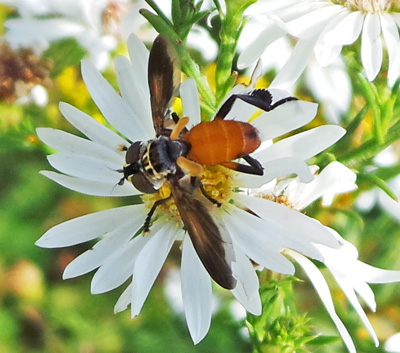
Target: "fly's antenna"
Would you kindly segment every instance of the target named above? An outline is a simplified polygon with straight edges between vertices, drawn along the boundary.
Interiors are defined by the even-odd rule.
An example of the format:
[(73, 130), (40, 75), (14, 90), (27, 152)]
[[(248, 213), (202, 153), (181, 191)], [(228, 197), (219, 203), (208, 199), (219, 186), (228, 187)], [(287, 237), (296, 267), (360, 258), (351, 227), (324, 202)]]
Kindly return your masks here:
[[(111, 197), (114, 191), (117, 186), (121, 186), (124, 185), (125, 179), (125, 174), (113, 187), (111, 191), (109, 196)], [(122, 169), (114, 169), (107, 166), (106, 166), (108, 169), (119, 173), (124, 173), (124, 170)]]

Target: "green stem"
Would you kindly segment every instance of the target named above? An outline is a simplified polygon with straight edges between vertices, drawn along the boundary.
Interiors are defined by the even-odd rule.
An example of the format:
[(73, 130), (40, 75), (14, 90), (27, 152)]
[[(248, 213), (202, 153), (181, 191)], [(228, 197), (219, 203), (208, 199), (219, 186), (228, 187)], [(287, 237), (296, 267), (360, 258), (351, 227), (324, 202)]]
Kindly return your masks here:
[(369, 140), (359, 147), (353, 150), (348, 153), (338, 157), (338, 161), (342, 162), (344, 164), (349, 164), (353, 165), (358, 164), (358, 160), (365, 160), (373, 157), (400, 138), (400, 121), (391, 128), (386, 136), (385, 141), (381, 143), (375, 140)]
[(193, 78), (196, 82), (198, 91), (201, 96), (203, 100), (201, 104), (206, 114), (210, 117), (215, 114), (216, 110), (216, 101), (215, 96), (205, 76), (201, 72), (199, 67), (196, 62), (192, 59), (185, 47), (180, 46), (178, 49), (180, 58), (181, 60), (182, 70), (188, 77)]
[(219, 55), (217, 60), (216, 77), (216, 83), (217, 101), (220, 102), (222, 101), (230, 87), (231, 76), (234, 56), (236, 51), (237, 41), (233, 34), (239, 29), (241, 22), (241, 17), (232, 16), (234, 17), (229, 16), (226, 19), (221, 29), (220, 35), (221, 41), (221, 45)]
[(226, 4), (227, 10), (225, 17), (220, 12), (221, 26), (220, 37), (221, 41), (220, 48), (217, 60), (216, 77), (216, 92), (217, 103), (221, 102), (235, 82), (235, 76), (232, 76), (232, 69), (235, 56), (238, 39), (245, 22), (243, 19), (243, 12), (256, 0), (251, 0), (249, 1), (232, 1)]
[(366, 99), (368, 103), (371, 108), (374, 124), (373, 123), (374, 135), (376, 141), (380, 144), (384, 142), (382, 131), (381, 108), (377, 97), (378, 97), (375, 86), (371, 83), (366, 80), (360, 73), (359, 76), (360, 83), (364, 91)]

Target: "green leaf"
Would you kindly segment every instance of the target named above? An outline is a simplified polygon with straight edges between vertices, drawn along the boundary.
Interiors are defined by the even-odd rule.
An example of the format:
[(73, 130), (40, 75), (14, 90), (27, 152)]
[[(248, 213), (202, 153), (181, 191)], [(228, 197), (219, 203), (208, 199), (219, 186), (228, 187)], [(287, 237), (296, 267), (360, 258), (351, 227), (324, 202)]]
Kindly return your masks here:
[[(173, 27), (171, 22), (168, 18), (159, 7), (155, 1), (151, 0), (146, 0), (147, 3), (156, 13), (168, 26), (172, 28)], [(149, 11), (144, 9), (139, 11), (141, 12), (143, 16), (143, 11)]]
[(386, 167), (378, 167), (380, 168), (376, 171), (376, 175), (377, 175), (384, 180), (388, 181), (389, 180), (399, 175), (400, 165), (398, 162), (397, 164)]
[(398, 199), (396, 195), (383, 179), (381, 179), (378, 175), (370, 173), (359, 173), (358, 176), (358, 180), (366, 182), (371, 183), (378, 187), (394, 200), (398, 202)]
[(375, 85), (367, 80), (362, 74), (359, 74), (358, 77), (366, 99), (368, 103), (371, 108), (374, 123), (373, 128), (374, 132), (374, 136), (378, 143), (382, 143), (384, 140), (382, 132), (381, 110), (381, 106), (379, 100), (380, 95)]
[(395, 116), (394, 111), (395, 104), (398, 98), (398, 94), (400, 83), (400, 78), (395, 84), (392, 89), (391, 93), (389, 97), (384, 104), (382, 111), (382, 125), (384, 133), (386, 133), (388, 128), (389, 128), (391, 123), (393, 122), (393, 118), (399, 119), (398, 118), (398, 116)]
[(57, 77), (66, 67), (71, 66), (78, 66), (80, 62), (84, 57), (87, 53), (87, 51), (79, 45), (79, 43), (73, 38), (67, 38), (52, 43), (48, 49), (42, 54), (42, 58), (44, 58), (52, 60), (54, 64), (52, 71), (51, 69), (50, 77), (53, 78)]
[(327, 345), (340, 341), (340, 338), (337, 336), (330, 336), (320, 335), (322, 336), (318, 336), (309, 342), (310, 345), (322, 346)]
[(389, 130), (385, 137), (385, 141), (379, 143), (374, 139), (369, 140), (357, 148), (353, 149), (339, 157), (337, 160), (345, 164), (348, 163), (354, 166), (359, 168), (359, 164), (364, 160), (367, 160), (377, 155), (377, 154), (396, 141), (400, 140), (400, 120), (389, 129)]
[(156, 30), (157, 32), (166, 36), (170, 39), (173, 40), (178, 40), (178, 37), (169, 20), (167, 22), (161, 17), (153, 13), (146, 9), (141, 9), (139, 12), (145, 17)]
[(199, 11), (202, 4), (202, 1), (196, 4), (192, 1), (184, 0), (173, 0), (171, 13), (173, 22), (173, 26), (176, 32), (182, 41), (184, 41), (188, 35), (193, 25), (201, 20), (210, 11)]

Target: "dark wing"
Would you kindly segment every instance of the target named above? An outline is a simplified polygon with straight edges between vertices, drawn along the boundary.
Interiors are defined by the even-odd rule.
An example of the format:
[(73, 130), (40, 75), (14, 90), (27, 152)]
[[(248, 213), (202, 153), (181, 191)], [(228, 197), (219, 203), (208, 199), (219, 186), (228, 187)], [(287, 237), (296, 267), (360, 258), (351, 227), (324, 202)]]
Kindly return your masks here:
[(151, 105), (154, 126), (157, 136), (163, 132), (164, 128), (164, 120), (167, 108), (168, 108), (171, 100), (179, 86), (180, 82), (180, 68), (178, 55), (172, 44), (164, 37), (159, 35), (154, 42), (150, 52), (148, 68), (148, 82), (150, 91)]
[(192, 193), (181, 187), (178, 180), (171, 180), (170, 183), (172, 194), (185, 227), (188, 232), (198, 256), (211, 277), (222, 287), (228, 289), (234, 289), (236, 285), (236, 281), (232, 274), (232, 270), (226, 259), (224, 246), (223, 245), (223, 240), (218, 227), (213, 220), (203, 203), (193, 197)]

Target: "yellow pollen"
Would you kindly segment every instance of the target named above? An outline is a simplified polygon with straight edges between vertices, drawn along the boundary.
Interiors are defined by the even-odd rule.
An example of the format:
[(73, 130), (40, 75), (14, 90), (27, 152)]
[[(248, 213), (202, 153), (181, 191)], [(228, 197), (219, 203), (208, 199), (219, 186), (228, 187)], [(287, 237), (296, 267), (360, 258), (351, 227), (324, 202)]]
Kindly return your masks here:
[(229, 202), (232, 196), (233, 189), (234, 179), (236, 173), (230, 169), (217, 165), (213, 166), (208, 166), (204, 167), (202, 172), (199, 176), (199, 179), (202, 183), (207, 194), (214, 199), (222, 204)]
[(260, 194), (256, 196), (261, 198), (275, 202), (283, 205), (289, 208), (294, 209), (294, 207), (287, 196), (282, 194), (277, 196), (272, 194)]
[(360, 11), (364, 13), (380, 13), (385, 12), (398, 11), (400, 7), (400, 0), (332, 0), (333, 3), (342, 5), (347, 7), (353, 11)]
[[(161, 217), (167, 222), (172, 221), (180, 222), (181, 220), (176, 206), (174, 201), (171, 197), (169, 200), (162, 204), (158, 206), (154, 215), (154, 219)], [(162, 186), (156, 193), (150, 194), (145, 194), (141, 196), (141, 198), (146, 208), (150, 211), (150, 210), (155, 202), (161, 200), (168, 198), (171, 194), (171, 189), (166, 181)]]
[(129, 9), (129, 3), (117, 0), (116, 0), (114, 1), (109, 1), (107, 7), (103, 10), (102, 15), (102, 28), (104, 33), (111, 34), (117, 37), (120, 35), (120, 31), (119, 31), (121, 23), (125, 15)]
[[(204, 166), (203, 171), (199, 176), (199, 180), (202, 182), (206, 194), (223, 205), (231, 200), (234, 187), (233, 188), (234, 177), (236, 172), (221, 166)], [(153, 216), (153, 220), (162, 218), (163, 221), (168, 222), (173, 221), (177, 222), (177, 225), (181, 226), (181, 219), (177, 207), (172, 197), (164, 203), (158, 206)], [(150, 210), (154, 204), (154, 202), (168, 198), (171, 194), (171, 190), (167, 182), (164, 182), (163, 186), (154, 194), (145, 194), (140, 197), (148, 210)], [(212, 203), (206, 199), (199, 189), (196, 189), (193, 196), (200, 200), (206, 205), (212, 206)]]

